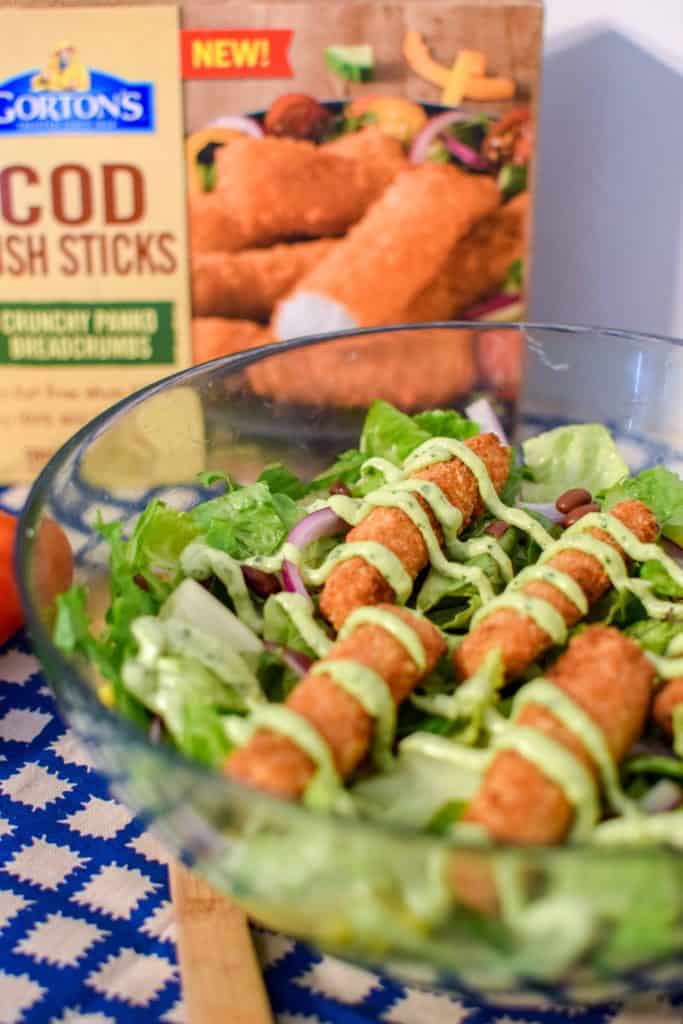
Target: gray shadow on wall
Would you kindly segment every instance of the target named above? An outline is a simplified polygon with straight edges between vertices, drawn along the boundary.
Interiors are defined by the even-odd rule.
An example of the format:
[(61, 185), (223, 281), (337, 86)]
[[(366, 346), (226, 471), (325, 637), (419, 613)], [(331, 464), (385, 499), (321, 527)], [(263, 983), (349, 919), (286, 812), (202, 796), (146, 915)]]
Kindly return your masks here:
[(589, 323), (666, 333), (670, 331), (681, 264), (683, 171), (683, 76), (616, 31), (603, 28), (591, 36), (555, 46), (545, 59), (537, 179), (534, 261), (530, 312), (534, 320)]

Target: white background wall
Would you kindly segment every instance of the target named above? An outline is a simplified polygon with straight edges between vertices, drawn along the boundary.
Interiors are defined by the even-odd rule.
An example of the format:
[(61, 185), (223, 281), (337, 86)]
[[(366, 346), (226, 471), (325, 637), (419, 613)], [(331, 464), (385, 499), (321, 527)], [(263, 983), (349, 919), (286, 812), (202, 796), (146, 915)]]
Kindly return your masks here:
[(530, 311), (533, 319), (590, 323), (683, 335), (683, 0), (546, 0), (545, 60), (538, 169), (534, 270)]

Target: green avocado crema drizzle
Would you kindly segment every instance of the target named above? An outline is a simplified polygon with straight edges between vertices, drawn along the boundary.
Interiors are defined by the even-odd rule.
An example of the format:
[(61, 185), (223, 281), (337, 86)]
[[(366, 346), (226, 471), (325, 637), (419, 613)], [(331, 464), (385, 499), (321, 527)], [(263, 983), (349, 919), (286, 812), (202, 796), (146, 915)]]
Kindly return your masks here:
[[(256, 729), (263, 727), (287, 736), (310, 757), (316, 766), (316, 773), (306, 790), (303, 801), (311, 806), (348, 812), (352, 805), (343, 788), (328, 744), (311, 723), (284, 705), (264, 705), (252, 702), (250, 718), (228, 727), (231, 739), (238, 745), (245, 743)], [(353, 659), (330, 658), (315, 664), (310, 670), (311, 674), (327, 675), (338, 686), (354, 697), (375, 722), (373, 752), (377, 765), (386, 769), (393, 760), (391, 752), (396, 728), (396, 707), (391, 691), (385, 680), (369, 667)], [(426, 670), (427, 658), (424, 646), (416, 630), (391, 612), (373, 607), (359, 608), (350, 615), (339, 634), (339, 640), (361, 624), (376, 624), (393, 636), (405, 649), (420, 672)]]

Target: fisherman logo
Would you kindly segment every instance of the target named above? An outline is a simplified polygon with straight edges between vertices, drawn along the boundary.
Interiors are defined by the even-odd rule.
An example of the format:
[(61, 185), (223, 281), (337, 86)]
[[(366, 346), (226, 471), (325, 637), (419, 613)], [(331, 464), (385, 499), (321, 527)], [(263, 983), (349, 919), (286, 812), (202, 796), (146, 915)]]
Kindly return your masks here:
[(0, 84), (0, 134), (48, 134), (150, 132), (154, 130), (154, 86), (150, 83), (135, 83), (86, 67), (73, 44), (65, 41), (57, 46), (43, 67), (13, 77)]

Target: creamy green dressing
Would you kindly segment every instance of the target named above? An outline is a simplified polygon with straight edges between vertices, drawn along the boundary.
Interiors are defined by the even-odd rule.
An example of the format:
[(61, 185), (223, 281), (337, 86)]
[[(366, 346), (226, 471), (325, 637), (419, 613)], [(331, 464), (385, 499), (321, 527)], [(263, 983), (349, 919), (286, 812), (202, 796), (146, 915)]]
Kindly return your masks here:
[(283, 592), (272, 596), (270, 600), (278, 605), (291, 621), (308, 647), (319, 657), (324, 657), (332, 646), (332, 641), (315, 619), (310, 601), (304, 596), (300, 594)]
[(583, 840), (590, 836), (599, 819), (600, 813), (598, 794), (595, 781), (586, 767), (566, 748), (535, 728), (513, 724), (492, 739), (494, 751), (513, 750), (535, 765), (549, 779), (561, 788), (574, 809), (574, 819), (571, 834), (572, 838)]
[(386, 770), (393, 761), (392, 750), (396, 725), (396, 707), (389, 686), (381, 676), (369, 667), (355, 660), (347, 659), (331, 659), (318, 663), (311, 668), (311, 673), (328, 675), (335, 684), (355, 698), (369, 716), (376, 720), (373, 741), (373, 755), (375, 763), (380, 770)]
[(580, 740), (598, 769), (602, 785), (609, 804), (615, 812), (630, 816), (639, 813), (636, 804), (626, 796), (621, 786), (615, 764), (610, 752), (603, 732), (590, 716), (571, 698), (550, 681), (541, 676), (519, 689), (514, 701), (512, 720), (516, 720), (524, 707), (530, 704), (540, 705), (546, 708)]
[(484, 463), (465, 443), (449, 438), (435, 438), (423, 443), (408, 456), (405, 463), (406, 473), (412, 473), (438, 462), (457, 458), (468, 468), (477, 481), (481, 498), (488, 510), (497, 518), (529, 534), (542, 549), (553, 543), (553, 538), (542, 526), (539, 522), (523, 510), (509, 507), (501, 501), (491, 481)]
[(613, 819), (601, 823), (594, 831), (592, 839), (599, 844), (626, 844), (663, 842), (683, 849), (683, 810), (648, 815), (641, 815), (637, 817)]
[(554, 644), (562, 645), (567, 639), (567, 625), (562, 615), (545, 599), (524, 593), (520, 593), (508, 589), (476, 612), (472, 619), (471, 625), (475, 627), (480, 622), (494, 612), (502, 608), (510, 608), (531, 619), (545, 632), (549, 635)]
[(425, 672), (427, 665), (427, 656), (423, 643), (415, 629), (392, 612), (372, 606), (364, 606), (353, 611), (348, 617), (338, 634), (338, 639), (342, 640), (352, 632), (358, 625), (369, 624), (378, 626), (393, 636), (404, 648), (413, 661), (420, 672)]
[(383, 575), (394, 592), (398, 603), (405, 604), (412, 590), (413, 580), (400, 559), (386, 547), (378, 542), (368, 540), (341, 544), (333, 549), (320, 567), (316, 569), (303, 569), (302, 574), (305, 582), (314, 586), (321, 586), (340, 563), (359, 556)]
[(238, 618), (256, 633), (261, 633), (263, 626), (262, 617), (253, 604), (243, 577), (240, 563), (224, 552), (199, 542), (193, 542), (183, 550), (180, 560), (181, 569), (185, 575), (198, 580), (202, 580), (214, 575), (223, 583), (234, 605)]

